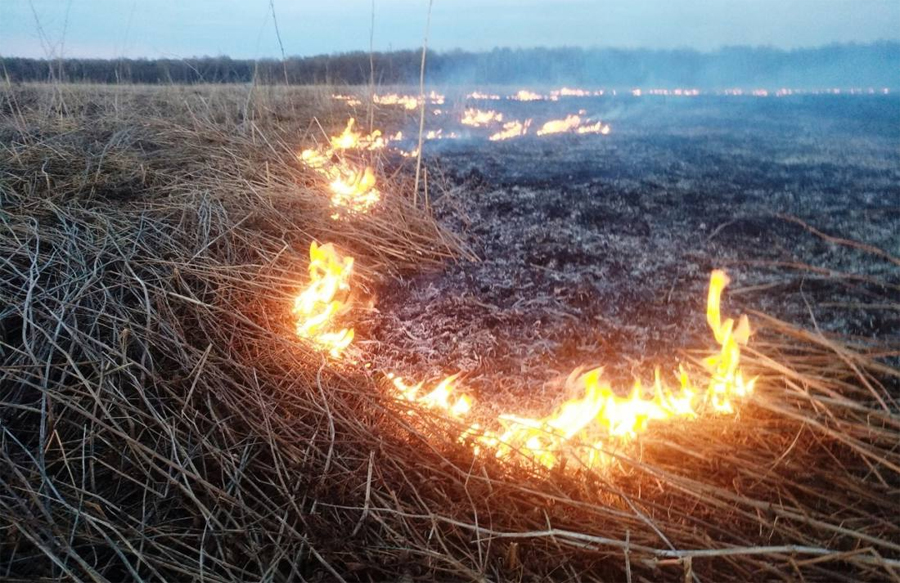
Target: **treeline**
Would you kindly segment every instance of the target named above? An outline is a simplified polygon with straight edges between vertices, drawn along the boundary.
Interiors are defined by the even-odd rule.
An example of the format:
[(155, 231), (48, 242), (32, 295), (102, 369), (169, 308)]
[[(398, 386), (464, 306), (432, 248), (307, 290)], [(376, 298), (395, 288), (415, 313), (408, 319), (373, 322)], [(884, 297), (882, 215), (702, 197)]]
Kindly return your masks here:
[[(617, 87), (638, 86), (686, 86), (706, 88), (755, 85), (800, 87), (900, 86), (900, 42), (881, 42), (870, 44), (838, 44), (808, 49), (784, 50), (769, 48), (731, 47), (715, 51), (578, 48), (495, 49), (487, 52), (430, 51), (427, 57), (427, 75), (429, 83), (479, 85), (502, 84), (574, 84)], [(53, 60), (0, 57), (4, 76), (13, 82), (38, 81), (162, 84), (233, 83), (294, 84), (368, 84), (370, 77), (370, 56), (367, 51), (276, 60), (237, 60), (225, 56), (181, 59), (73, 59)], [(416, 50), (374, 53), (375, 81), (380, 84), (407, 84), (418, 80), (421, 54)]]

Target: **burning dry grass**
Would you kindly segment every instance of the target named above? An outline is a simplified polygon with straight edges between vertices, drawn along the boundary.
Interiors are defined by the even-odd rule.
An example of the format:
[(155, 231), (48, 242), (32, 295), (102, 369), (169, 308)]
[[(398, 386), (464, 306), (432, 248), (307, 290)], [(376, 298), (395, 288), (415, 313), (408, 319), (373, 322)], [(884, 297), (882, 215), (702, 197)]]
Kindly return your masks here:
[(455, 440), (453, 422), (421, 410), (412, 424), (408, 404), (391, 400), (378, 378), (361, 365), (335, 365), (296, 337), (289, 306), (306, 279), (310, 240), (333, 241), (357, 257), (356, 276), (373, 294), (378, 277), (465, 255), (462, 245), (398, 195), (410, 188), (396, 177), (379, 212), (335, 225), (324, 183), (296, 162), (297, 143), (313, 114), (325, 115), (330, 98), (299, 92), (248, 96), (245, 90), (114, 90), (64, 94), (49, 88), (5, 93), (0, 158), (0, 518), (0, 577), (88, 580), (160, 580), (453, 579), (528, 580), (537, 575), (569, 580), (883, 580), (900, 578), (900, 527), (896, 515), (900, 485), (899, 347), (831, 337), (752, 313), (758, 331), (742, 360), (749, 374), (759, 375), (756, 396), (731, 420), (709, 417), (647, 433), (637, 456), (619, 456), (616, 473), (561, 471), (478, 458)]

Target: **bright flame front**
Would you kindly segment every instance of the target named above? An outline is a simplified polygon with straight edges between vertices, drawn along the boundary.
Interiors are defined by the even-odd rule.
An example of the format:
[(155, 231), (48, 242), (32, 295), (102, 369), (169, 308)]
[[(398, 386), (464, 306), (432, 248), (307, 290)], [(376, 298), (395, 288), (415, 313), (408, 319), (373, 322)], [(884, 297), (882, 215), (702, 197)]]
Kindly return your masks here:
[(528, 119), (524, 123), (517, 121), (513, 121), (504, 123), (501, 130), (489, 136), (489, 141), (502, 141), (522, 136), (526, 134), (531, 124), (532, 119)]
[(570, 115), (565, 118), (560, 120), (552, 120), (547, 122), (535, 133), (539, 136), (561, 133), (568, 133), (589, 134), (596, 133), (606, 135), (610, 133), (610, 126), (599, 122), (587, 125), (583, 125), (583, 119), (578, 115)]
[(343, 328), (337, 329), (334, 321), (349, 308), (349, 280), (354, 262), (353, 258), (341, 256), (331, 243), (321, 246), (313, 241), (310, 247), (309, 285), (295, 297), (292, 313), (296, 318), (296, 334), (319, 349), (326, 351), (333, 357), (337, 358), (352, 341), (354, 334), (353, 329)]
[[(652, 424), (681, 419), (692, 419), (707, 411), (723, 414), (734, 414), (737, 401), (753, 393), (754, 380), (745, 381), (740, 366), (740, 346), (747, 344), (750, 333), (749, 321), (742, 315), (736, 327), (732, 319), (721, 321), (720, 302), (722, 291), (729, 281), (725, 272), (716, 270), (712, 273), (708, 297), (707, 320), (720, 347), (719, 352), (703, 361), (711, 376), (704, 389), (697, 387), (684, 369), (678, 368), (678, 389), (671, 389), (656, 369), (653, 386), (646, 390), (637, 379), (625, 397), (603, 378), (601, 368), (571, 376), (568, 388), (580, 391), (581, 396), (567, 401), (545, 417), (529, 417), (511, 413), (500, 414), (495, 422), (502, 429), (490, 429), (473, 422), (461, 433), (459, 439), (479, 452), (491, 451), (496, 458), (507, 459), (520, 455), (548, 468), (554, 468), (568, 458), (590, 467), (606, 466), (614, 459), (606, 452), (626, 445), (648, 430)], [(389, 372), (397, 397), (424, 407), (440, 411), (452, 418), (461, 420), (468, 416), (474, 400), (458, 388), (458, 374), (447, 377), (429, 390), (423, 388), (423, 383), (411, 384)]]
[[(656, 369), (652, 386), (645, 389), (637, 379), (627, 394), (617, 390), (603, 377), (601, 367), (582, 374), (576, 369), (567, 383), (570, 390), (579, 390), (580, 396), (563, 403), (545, 417), (530, 417), (510, 412), (500, 414), (487, 427), (471, 422), (461, 430), (458, 439), (480, 453), (490, 452), (495, 458), (506, 459), (522, 456), (548, 468), (554, 468), (569, 459), (589, 467), (603, 467), (615, 460), (608, 452), (621, 449), (656, 424), (676, 420), (690, 420), (708, 411), (719, 414), (734, 414), (738, 403), (753, 393), (754, 380), (746, 380), (740, 367), (741, 347), (749, 341), (750, 325), (745, 315), (737, 321), (721, 318), (721, 294), (730, 281), (724, 271), (716, 270), (711, 274), (707, 304), (707, 321), (720, 350), (703, 361), (709, 375), (705, 387), (698, 386), (683, 368), (679, 367), (676, 388), (671, 388)], [(310, 249), (309, 286), (295, 298), (293, 313), (297, 318), (297, 335), (337, 358), (353, 339), (353, 329), (337, 328), (336, 321), (349, 307), (349, 282), (354, 260), (339, 254), (331, 244), (320, 246), (313, 242)], [(396, 397), (402, 401), (439, 412), (461, 422), (470, 415), (474, 400), (459, 383), (459, 374), (450, 375), (429, 388), (423, 382), (411, 383), (389, 371), (386, 376)]]
[(503, 121), (503, 114), (492, 110), (483, 111), (478, 109), (471, 108), (465, 110), (464, 114), (461, 120), (461, 124), (476, 127), (480, 127), (495, 123), (499, 123)]
[[(355, 120), (351, 117), (342, 133), (329, 139), (329, 147), (308, 148), (302, 151), (298, 157), (300, 162), (326, 179), (331, 193), (330, 199), (332, 206), (355, 213), (366, 213), (381, 200), (381, 193), (376, 187), (376, 179), (373, 169), (369, 166), (355, 165), (339, 154), (351, 150), (380, 150), (386, 147), (390, 140), (384, 137), (379, 129), (369, 134), (365, 134), (354, 130)], [(336, 213), (331, 217), (337, 219), (342, 215)]]

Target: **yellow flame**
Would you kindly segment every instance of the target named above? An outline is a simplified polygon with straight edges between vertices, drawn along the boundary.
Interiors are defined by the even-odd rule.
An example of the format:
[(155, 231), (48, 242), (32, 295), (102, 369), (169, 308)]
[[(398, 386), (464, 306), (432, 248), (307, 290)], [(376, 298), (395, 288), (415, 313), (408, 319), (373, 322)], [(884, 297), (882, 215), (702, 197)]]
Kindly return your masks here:
[(502, 127), (503, 129), (489, 136), (489, 141), (499, 141), (506, 140), (521, 136), (526, 134), (530, 125), (532, 120), (528, 119), (524, 123), (517, 121), (505, 122)]
[(354, 334), (353, 329), (334, 329), (334, 320), (348, 309), (349, 304), (346, 300), (349, 290), (349, 281), (354, 261), (352, 257), (342, 257), (330, 243), (319, 247), (316, 242), (312, 242), (310, 248), (310, 261), (308, 269), (310, 281), (307, 287), (295, 297), (292, 314), (297, 317), (296, 328), (297, 335), (313, 344), (316, 348), (326, 351), (333, 357), (337, 358), (352, 341)]
[(565, 119), (548, 121), (536, 132), (538, 136), (560, 133), (565, 133), (574, 132), (580, 134), (591, 134), (596, 133), (605, 135), (610, 132), (610, 127), (602, 122), (598, 122), (588, 125), (582, 125), (583, 119), (578, 115), (569, 115)]
[(492, 110), (483, 111), (478, 109), (471, 108), (465, 110), (464, 114), (461, 120), (461, 124), (475, 127), (479, 127), (495, 123), (503, 122), (503, 115)]
[(590, 96), (591, 92), (586, 90), (580, 89), (575, 89), (564, 87), (559, 90), (551, 92), (551, 96), (574, 97), (583, 97)]
[(579, 127), (581, 123), (581, 118), (577, 115), (568, 115), (565, 119), (559, 120), (552, 120), (547, 122), (536, 132), (538, 136), (557, 133), (562, 133), (571, 131)]
[(330, 162), (330, 156), (326, 155), (327, 154), (315, 149), (305, 149), (300, 154), (299, 159), (308, 166), (315, 169), (321, 168)]
[[(331, 193), (331, 202), (333, 206), (343, 208), (356, 213), (364, 213), (368, 211), (381, 200), (381, 193), (375, 188), (376, 180), (371, 166), (357, 166), (342, 158), (338, 158), (335, 154), (349, 150), (378, 150), (384, 148), (390, 140), (383, 137), (381, 130), (375, 130), (369, 135), (354, 131), (355, 120), (351, 117), (341, 134), (331, 137), (329, 141), (330, 147), (309, 148), (302, 151), (298, 157), (301, 163), (327, 179)], [(334, 219), (342, 218), (340, 213), (335, 213), (330, 216)]]
[[(411, 95), (404, 95), (393, 93), (381, 95), (377, 94), (373, 96), (373, 100), (376, 104), (385, 105), (397, 105), (409, 110), (413, 110), (417, 108), (421, 102), (418, 97)], [(432, 90), (428, 95), (425, 96), (424, 102), (436, 105), (442, 105), (445, 101), (444, 95), (439, 94)]]
[(374, 130), (371, 134), (367, 135), (353, 131), (355, 120), (354, 118), (350, 118), (343, 132), (339, 135), (330, 138), (331, 148), (335, 150), (362, 149), (372, 150), (385, 148), (386, 141), (382, 136), (381, 130)]
[(347, 95), (333, 94), (332, 97), (334, 100), (346, 102), (348, 106), (355, 107), (361, 105), (361, 100), (353, 96)]
[(578, 134), (591, 134), (598, 133), (603, 135), (607, 135), (610, 133), (611, 129), (609, 125), (599, 121), (594, 124), (580, 127), (576, 130)]
[(374, 103), (382, 105), (398, 105), (410, 110), (416, 109), (418, 106), (418, 99), (414, 96), (393, 94), (377, 95), (377, 94), (373, 96)]
[(466, 96), (467, 99), (478, 100), (499, 100), (501, 99), (500, 95), (483, 93), (479, 91), (476, 91), (471, 93)]
[[(672, 391), (656, 369), (652, 388), (645, 390), (637, 379), (627, 396), (621, 396), (602, 376), (602, 369), (595, 369), (583, 374), (573, 374), (569, 381), (570, 389), (581, 389), (581, 396), (564, 402), (550, 414), (539, 419), (508, 413), (501, 414), (496, 419), (502, 430), (484, 429), (480, 424), (472, 423), (460, 435), (460, 441), (470, 444), (476, 452), (493, 451), (495, 457), (505, 459), (519, 454), (550, 469), (559, 465), (564, 458), (572, 457), (589, 466), (607, 466), (613, 459), (604, 451), (626, 444), (648, 430), (652, 423), (694, 418), (707, 409), (727, 415), (735, 411), (735, 401), (752, 394), (754, 381), (744, 381), (740, 366), (740, 346), (747, 343), (750, 333), (749, 321), (742, 315), (736, 328), (732, 319), (721, 321), (720, 304), (722, 291), (729, 281), (726, 273), (716, 270), (711, 275), (708, 299), (707, 320), (721, 351), (703, 361), (711, 375), (704, 392), (698, 389), (683, 368), (679, 369), (678, 379), (680, 387)], [(402, 378), (389, 374), (399, 398), (442, 412), (456, 419), (465, 418), (474, 403), (466, 394), (455, 396), (458, 375), (447, 377), (426, 393), (420, 396), (424, 384), (409, 385)]]
[(520, 101), (533, 101), (545, 99), (542, 95), (528, 90), (518, 90), (515, 95), (511, 96), (510, 99)]
[(366, 166), (364, 169), (343, 168), (338, 176), (333, 179), (329, 185), (332, 192), (331, 203), (337, 207), (344, 207), (356, 212), (365, 212), (381, 200), (381, 194), (375, 187), (376, 179), (371, 167)]

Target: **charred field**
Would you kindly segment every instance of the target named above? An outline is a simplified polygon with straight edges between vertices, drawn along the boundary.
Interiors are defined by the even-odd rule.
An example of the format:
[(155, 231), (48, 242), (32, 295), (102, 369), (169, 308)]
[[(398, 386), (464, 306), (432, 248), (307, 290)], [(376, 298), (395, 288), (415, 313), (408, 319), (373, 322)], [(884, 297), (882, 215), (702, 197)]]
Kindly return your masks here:
[[(435, 375), (464, 363), (493, 402), (505, 398), (542, 401), (559, 393), (553, 382), (578, 365), (604, 365), (608, 372), (627, 378), (706, 340), (703, 311), (705, 274), (723, 267), (739, 282), (729, 295), (737, 311), (755, 310), (799, 324), (853, 337), (892, 339), (900, 338), (900, 316), (892, 302), (900, 283), (895, 263), (825, 238), (822, 232), (868, 243), (895, 256), (900, 248), (900, 103), (894, 98), (863, 100), (837, 96), (806, 96), (780, 100), (745, 97), (664, 98), (586, 98), (544, 103), (480, 103), (514, 118), (559, 119), (577, 110), (612, 123), (611, 135), (526, 136), (514, 141), (492, 142), (471, 137), (428, 143), (441, 189), (434, 202), (435, 217), (463, 236), (482, 261), (456, 263), (445, 271), (396, 282), (380, 300), (376, 330), (412, 367), (433, 366)], [(852, 278), (835, 277), (850, 270)], [(549, 384), (547, 393), (534, 387)]]
[[(336, 217), (324, 175), (301, 163), (300, 150), (339, 134), (349, 116), (389, 134), (416, 135), (419, 113), (384, 103), (367, 108), (368, 92), (351, 88), (250, 86), (130, 87), (29, 85), (4, 87), (0, 101), (0, 577), (5, 580), (406, 581), (879, 581), (900, 579), (900, 108), (895, 96), (571, 98), (553, 102), (469, 101), (451, 95), (424, 123), (447, 139), (425, 140), (418, 192), (415, 160), (389, 150), (361, 154), (374, 170), (381, 199), (367, 212)], [(574, 455), (552, 465), (515, 450), (502, 457), (474, 447), (473, 419), (487, 431), (500, 412), (542, 417), (572, 397), (571, 372), (600, 366), (617, 387), (652, 383), (656, 367), (669, 379), (679, 365), (702, 383), (715, 377), (702, 363), (717, 347), (704, 318), (711, 270), (724, 268), (733, 280), (721, 299), (724, 316), (748, 315), (752, 331), (740, 364), (756, 388), (728, 415), (703, 413), (670, 423), (650, 423), (638, 438), (599, 446), (608, 461), (591, 468)], [(342, 324), (355, 329), (353, 344), (340, 359), (301, 339), (291, 307), (308, 282), (312, 242), (331, 243), (355, 263)], [(609, 135), (528, 135), (500, 142), (458, 123), (466, 107), (501, 110), (507, 119), (555, 120), (576, 112), (611, 124)], [(475, 403), (465, 420), (397, 397), (383, 372), (430, 382), (456, 372)], [(357, 95), (359, 106), (331, 98), (338, 93)]]

